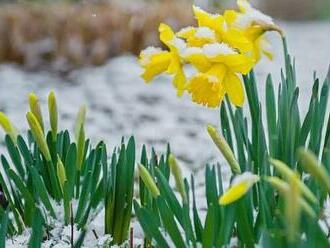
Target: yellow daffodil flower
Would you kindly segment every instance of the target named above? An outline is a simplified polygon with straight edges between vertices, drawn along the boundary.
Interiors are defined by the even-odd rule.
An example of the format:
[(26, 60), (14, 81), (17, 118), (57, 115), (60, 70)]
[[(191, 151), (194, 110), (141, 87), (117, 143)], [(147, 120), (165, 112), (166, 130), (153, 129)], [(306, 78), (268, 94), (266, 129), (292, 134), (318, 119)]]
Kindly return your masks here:
[(251, 173), (252, 172), (244, 172), (244, 173), (235, 177), (229, 189), (220, 197), (219, 202), (220, 205), (227, 205), (232, 203), (236, 201), (245, 195), (250, 189), (254, 184), (258, 182), (260, 178), (256, 175)]
[(252, 7), (250, 3), (246, 0), (238, 0), (237, 2), (240, 12), (229, 10), (225, 11), (224, 18), (230, 27), (235, 27), (243, 31), (245, 36), (253, 45), (253, 50), (252, 55), (256, 62), (260, 60), (261, 56), (264, 55), (272, 60), (273, 56), (270, 50), (270, 46), (268, 40), (264, 37), (264, 33), (268, 31), (277, 31), (282, 34), (282, 32), (274, 23), (271, 17), (264, 14), (258, 10)]
[(205, 11), (198, 7), (193, 6), (194, 15), (197, 20), (199, 27), (206, 27), (214, 31), (216, 35), (217, 42), (221, 42), (226, 43), (232, 47), (239, 50), (241, 52), (248, 52), (252, 50), (252, 43), (245, 36), (243, 31), (238, 28), (234, 26), (229, 26), (225, 20), (224, 16), (216, 14), (211, 14)]
[(254, 64), (253, 60), (247, 56), (238, 53), (227, 45), (223, 43), (216, 43), (212, 44), (208, 44), (200, 48), (188, 48), (183, 54), (184, 59), (197, 68), (199, 72), (193, 76), (187, 83), (187, 90), (191, 95), (194, 102), (210, 107), (218, 107), (222, 101), (225, 94), (228, 94), (230, 101), (237, 106), (242, 106), (244, 102), (244, 91), (242, 83), (238, 73), (242, 74), (246, 74), (250, 71)]
[(164, 24), (160, 24), (159, 28), (160, 36), (160, 40), (167, 46), (169, 50), (167, 51), (162, 50), (159, 48), (150, 47), (144, 50), (140, 54), (139, 61), (144, 70), (142, 77), (147, 83), (151, 81), (154, 77), (166, 71), (169, 74), (174, 75), (173, 83), (177, 90), (177, 94), (180, 96), (182, 95), (185, 87), (186, 79), (182, 66), (180, 55), (180, 53), (186, 46), (185, 42), (181, 39), (176, 37), (173, 31), (168, 25)]

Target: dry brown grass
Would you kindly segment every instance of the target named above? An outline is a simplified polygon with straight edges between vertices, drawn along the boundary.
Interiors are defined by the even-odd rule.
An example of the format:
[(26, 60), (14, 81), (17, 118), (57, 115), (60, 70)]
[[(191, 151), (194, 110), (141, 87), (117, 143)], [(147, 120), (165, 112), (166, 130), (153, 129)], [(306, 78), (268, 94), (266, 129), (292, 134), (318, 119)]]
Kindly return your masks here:
[(51, 65), (51, 68), (58, 70), (67, 70), (75, 67), (89, 64), (96, 65), (102, 64), (110, 57), (127, 52), (138, 53), (145, 45), (158, 45), (157, 29), (160, 22), (167, 22), (177, 28), (189, 25), (193, 22), (190, 9), (191, 5), (183, 2), (165, 1), (166, 2), (124, 7), (117, 4), (103, 3), (69, 5), (65, 4), (35, 5), (6, 5), (1, 7), (0, 12), (0, 62), (15, 62), (32, 68), (36, 68), (46, 65)]

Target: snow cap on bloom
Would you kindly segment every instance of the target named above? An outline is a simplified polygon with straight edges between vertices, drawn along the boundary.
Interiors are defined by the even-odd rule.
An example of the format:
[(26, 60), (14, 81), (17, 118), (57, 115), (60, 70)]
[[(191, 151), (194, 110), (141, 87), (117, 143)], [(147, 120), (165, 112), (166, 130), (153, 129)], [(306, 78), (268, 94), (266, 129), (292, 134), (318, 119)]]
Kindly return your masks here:
[(217, 14), (211, 14), (205, 11), (198, 7), (193, 6), (193, 11), (199, 27), (206, 27), (214, 31), (216, 37), (216, 41), (220, 43), (220, 42), (227, 43), (232, 47), (239, 50), (241, 52), (247, 52), (252, 51), (253, 46), (251, 42), (247, 39), (242, 31), (232, 26), (228, 25), (228, 24), (224, 16)]
[(173, 83), (177, 91), (177, 93), (180, 97), (183, 93), (186, 81), (186, 78), (183, 70), (182, 65), (180, 54), (186, 47), (186, 43), (181, 39), (175, 36), (174, 32), (168, 25), (161, 23), (159, 27), (160, 39), (163, 43), (169, 50), (164, 51), (159, 48), (150, 47), (146, 49), (141, 52), (139, 57), (139, 61), (141, 65), (144, 70), (141, 76), (147, 83), (152, 81), (155, 77), (164, 72), (174, 76)]
[(236, 201), (245, 195), (250, 189), (253, 185), (259, 181), (259, 176), (254, 174), (250, 172), (244, 172), (244, 173), (235, 177), (229, 189), (220, 197), (219, 202), (220, 205), (227, 205), (232, 203)]
[(198, 28), (192, 27), (188, 27), (180, 30), (176, 35), (180, 38), (185, 39), (188, 47), (200, 47), (204, 45), (209, 43), (213, 43), (217, 41), (215, 31), (211, 29), (208, 27), (196, 27)]
[(8, 117), (2, 112), (0, 112), (0, 125), (8, 136), (9, 135), (10, 139), (11, 138), (15, 144), (17, 139), (18, 133), (16, 129)]

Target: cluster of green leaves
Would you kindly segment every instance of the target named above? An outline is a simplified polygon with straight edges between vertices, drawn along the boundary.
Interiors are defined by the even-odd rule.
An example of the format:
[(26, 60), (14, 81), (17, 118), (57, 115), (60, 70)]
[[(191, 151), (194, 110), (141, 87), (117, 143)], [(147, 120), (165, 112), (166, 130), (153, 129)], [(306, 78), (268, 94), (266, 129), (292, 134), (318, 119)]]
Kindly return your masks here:
[[(33, 231), (30, 240), (30, 247), (40, 247), (45, 234), (53, 228), (52, 224), (54, 219), (66, 225), (76, 225), (80, 233), (80, 237), (72, 237), (71, 244), (78, 248), (83, 242), (91, 214), (98, 212), (104, 202), (106, 210), (105, 221), (105, 232), (113, 237), (113, 243), (120, 244), (127, 240), (131, 217), (134, 179), (135, 147), (134, 139), (130, 138), (126, 147), (123, 140), (120, 148), (115, 149), (109, 163), (105, 143), (99, 142), (95, 147), (91, 145), (90, 140), (85, 138), (84, 124), (86, 108), (82, 107), (79, 111), (75, 127), (75, 139), (71, 138), (68, 130), (57, 132), (57, 121), (58, 117), (56, 101), (54, 93), (50, 93), (48, 103), (51, 130), (46, 133), (38, 99), (33, 93), (29, 96), (30, 110), (27, 115), (30, 128), (27, 134), (27, 141), (20, 135), (7, 117), (2, 112), (0, 118), (0, 124), (7, 133), (5, 137), (5, 144), (9, 160), (5, 155), (1, 155), (2, 170), (0, 172), (0, 192), (1, 196), (0, 211), (1, 232), (0, 237), (0, 246), (4, 247), (6, 235), (16, 235), (22, 233), (26, 227), (31, 227)], [(60, 219), (63, 213), (64, 211), (64, 219)], [(77, 240), (75, 245), (73, 239)]]
[[(231, 204), (224, 206), (219, 205), (218, 200), (223, 193), (223, 176), (219, 168), (207, 166), (205, 176), (205, 191), (207, 203), (206, 216), (205, 220), (201, 219), (197, 210), (194, 189), (194, 179), (192, 175), (190, 184), (184, 179), (185, 196), (192, 195), (192, 202), (188, 197), (179, 201), (169, 185), (168, 173), (156, 167), (147, 167), (159, 190), (159, 194), (154, 196), (151, 205), (145, 204), (141, 198), (141, 206), (135, 201), (135, 211), (147, 238), (154, 241), (157, 247), (171, 247), (174, 243), (175, 247), (197, 247), (198, 242), (204, 247), (221, 247), (229, 245), (234, 236), (239, 246), (254, 247), (255, 243), (267, 247), (317, 247), (329, 247), (329, 242), (326, 233), (330, 230), (324, 230), (319, 226), (319, 221), (323, 220), (322, 213), (329, 190), (317, 179), (330, 182), (326, 171), (330, 171), (330, 118), (326, 118), (327, 112), (329, 89), (329, 76), (322, 85), (314, 75), (313, 89), (307, 113), (302, 119), (298, 103), (299, 91), (296, 81), (295, 67), (288, 53), (285, 39), (283, 38), (285, 62), (285, 71), (281, 71), (281, 82), (278, 90), (277, 99), (270, 74), (266, 80), (265, 105), (260, 102), (256, 79), (253, 72), (244, 77), (244, 81), (249, 107), (249, 113), (245, 113), (242, 109), (233, 107), (228, 100), (220, 108), (221, 133), (234, 153), (240, 167), (239, 172), (233, 170), (233, 175), (248, 171), (260, 176), (262, 180), (254, 186), (251, 191), (238, 200)], [(293, 175), (295, 171), (302, 179), (301, 184), (308, 186), (307, 191), (316, 196), (317, 200), (304, 202), (305, 212), (297, 209), (298, 226), (290, 236), (291, 227), (296, 220), (287, 218), (287, 208), (290, 208), (290, 197), (283, 197), (277, 189), (266, 180), (270, 178), (288, 180), (283, 174), (272, 166), (274, 159), (281, 161), (281, 168), (287, 168), (288, 174)], [(299, 148), (309, 149), (311, 152), (305, 152), (300, 157), (297, 153)], [(266, 116), (267, 124), (263, 123), (263, 112)], [(284, 186), (292, 186), (289, 181)], [(316, 156), (310, 155), (312, 151)], [(314, 163), (316, 167), (310, 165)]]

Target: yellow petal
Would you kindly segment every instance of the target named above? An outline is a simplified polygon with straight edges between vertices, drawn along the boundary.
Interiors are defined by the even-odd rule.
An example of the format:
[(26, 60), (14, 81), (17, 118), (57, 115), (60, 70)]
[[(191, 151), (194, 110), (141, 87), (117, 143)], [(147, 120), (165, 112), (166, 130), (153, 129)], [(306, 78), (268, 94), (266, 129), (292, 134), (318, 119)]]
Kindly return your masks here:
[(252, 50), (253, 48), (253, 43), (245, 36), (243, 32), (235, 28), (229, 28), (225, 33), (222, 38), (224, 42), (229, 44), (231, 47), (236, 48), (240, 51), (240, 52), (245, 53)]
[(212, 29), (217, 32), (222, 30), (223, 28), (223, 24), (224, 20), (223, 16), (215, 14), (215, 15), (209, 13), (205, 11), (198, 7), (194, 6), (193, 7), (193, 11), (199, 27), (208, 27)]
[(149, 82), (156, 76), (167, 70), (170, 64), (171, 60), (171, 56), (170, 52), (164, 51), (157, 53), (151, 55), (147, 58), (142, 55), (140, 57), (140, 62), (144, 70), (143, 74), (141, 76), (147, 83)]
[(163, 23), (162, 22), (159, 26), (160, 39), (164, 44), (168, 45), (169, 42), (174, 39), (175, 35), (173, 31), (170, 26), (167, 25)]
[(236, 20), (238, 15), (239, 15), (239, 13), (233, 10), (226, 10), (224, 13), (224, 18), (227, 24), (232, 25), (233, 25)]
[(210, 69), (211, 65), (210, 61), (209, 60), (204, 54), (200, 53), (192, 53), (184, 57), (184, 60), (187, 62), (191, 63), (197, 70), (201, 72), (205, 72)]
[(211, 108), (218, 107), (223, 99), (224, 95), (224, 89), (222, 81), (226, 74), (226, 67), (222, 65), (214, 65), (208, 72), (204, 73), (199, 73), (192, 77), (188, 83), (187, 88), (188, 92), (192, 95), (192, 101), (203, 105)]
[(212, 80), (209, 75), (203, 73), (199, 73), (193, 77), (189, 82), (187, 88), (188, 92), (190, 93), (192, 97), (192, 101), (199, 104), (212, 108), (218, 107), (220, 104), (222, 100), (224, 95), (224, 91), (223, 87), (221, 83), (217, 83), (213, 81)]
[(222, 205), (227, 205), (234, 202), (239, 199), (246, 194), (248, 190), (249, 190), (251, 185), (250, 184), (246, 182), (242, 182), (242, 183), (237, 184), (232, 187), (223, 194), (219, 200), (219, 204)]
[(232, 203), (236, 201), (245, 195), (254, 184), (260, 180), (259, 176), (255, 175), (250, 172), (244, 172), (244, 173), (235, 177), (232, 183), (232, 186), (220, 197), (219, 202), (220, 205), (226, 205)]
[(249, 73), (255, 64), (253, 59), (247, 56), (240, 54), (235, 54), (233, 55), (228, 55), (224, 57), (223, 62), (224, 63), (229, 67), (231, 71), (243, 74), (245, 75), (245, 74)]
[(179, 70), (178, 70), (174, 77), (173, 82), (173, 84), (177, 90), (177, 95), (181, 97), (185, 89), (186, 85), (186, 78), (184, 73), (182, 69), (181, 69)]
[(180, 31), (176, 33), (176, 35), (178, 38), (187, 39), (191, 38), (196, 32), (196, 28), (194, 27), (187, 27), (180, 30)]
[(240, 79), (236, 74), (232, 73), (228, 73), (226, 76), (224, 81), (226, 92), (228, 95), (230, 100), (235, 106), (239, 106), (240, 107), (243, 105), (244, 101), (244, 91), (242, 83)]

